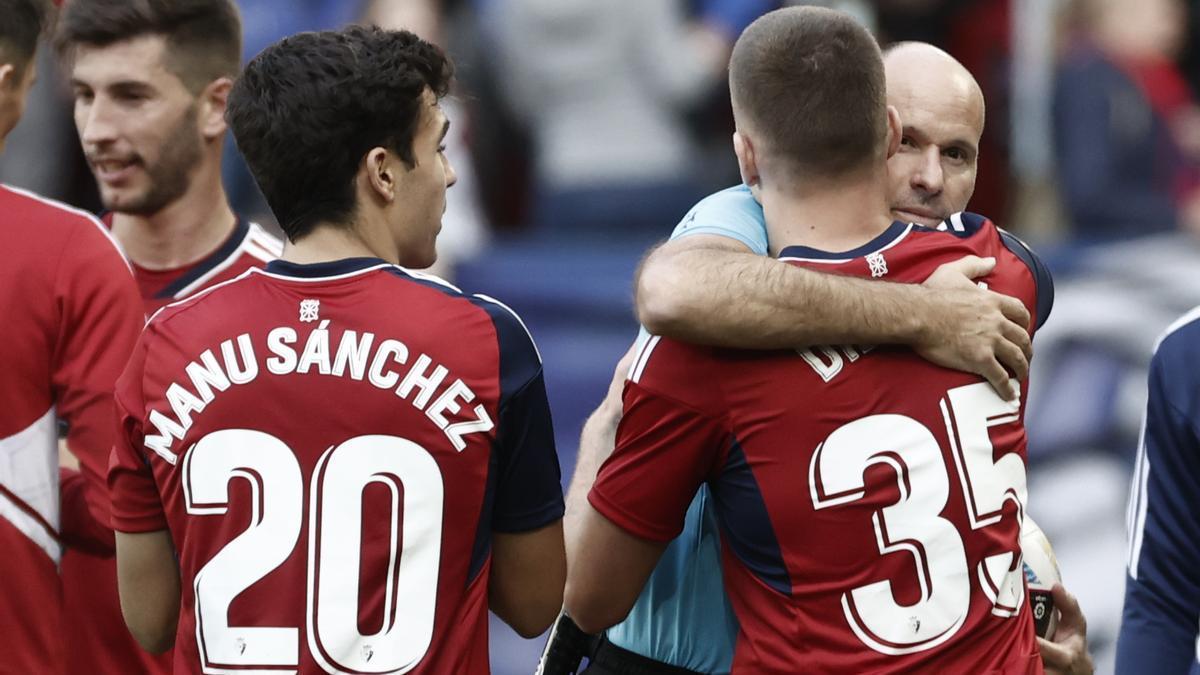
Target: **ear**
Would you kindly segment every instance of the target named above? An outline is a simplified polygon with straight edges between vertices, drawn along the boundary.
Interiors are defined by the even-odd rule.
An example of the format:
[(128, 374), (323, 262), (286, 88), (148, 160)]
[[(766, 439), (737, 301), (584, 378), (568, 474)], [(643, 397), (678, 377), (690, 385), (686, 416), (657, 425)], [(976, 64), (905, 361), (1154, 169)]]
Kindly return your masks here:
[(887, 151), (886, 157), (889, 159), (898, 152), (903, 136), (903, 126), (898, 111), (895, 107), (889, 105), (887, 108), (887, 120), (888, 128)]
[(735, 131), (733, 135), (734, 150), (738, 161), (739, 169), (743, 182), (754, 191), (759, 189), (761, 180), (754, 146), (752, 140), (740, 131)]
[(227, 123), (225, 117), (229, 96), (233, 83), (232, 79), (227, 77), (221, 77), (208, 84), (199, 95), (200, 110), (198, 114), (201, 134), (208, 140), (220, 139), (227, 129)]
[(399, 187), (395, 163), (391, 155), (385, 148), (377, 146), (368, 151), (363, 161), (364, 183), (370, 194), (374, 195), (383, 202), (388, 203), (395, 201)]
[(0, 89), (5, 89), (12, 88), (18, 81), (18, 73), (15, 65), (11, 63), (2, 63), (0, 66)]

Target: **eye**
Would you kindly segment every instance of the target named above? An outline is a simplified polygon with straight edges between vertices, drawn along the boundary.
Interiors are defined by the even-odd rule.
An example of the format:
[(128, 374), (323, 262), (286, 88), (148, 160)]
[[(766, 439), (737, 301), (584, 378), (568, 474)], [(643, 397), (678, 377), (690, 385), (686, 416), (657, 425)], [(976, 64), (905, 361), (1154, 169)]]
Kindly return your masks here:
[(444, 154), (447, 149), (447, 145), (443, 144), (438, 146), (438, 153), (440, 154)]
[(949, 158), (956, 161), (965, 161), (967, 157), (966, 152), (959, 148), (949, 148), (943, 153)]

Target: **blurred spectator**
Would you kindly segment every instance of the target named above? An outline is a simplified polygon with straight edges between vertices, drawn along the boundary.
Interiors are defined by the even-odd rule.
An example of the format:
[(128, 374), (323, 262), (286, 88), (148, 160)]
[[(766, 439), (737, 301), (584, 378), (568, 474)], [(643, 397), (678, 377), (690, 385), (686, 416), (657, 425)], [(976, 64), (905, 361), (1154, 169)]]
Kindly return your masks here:
[(707, 21), (689, 21), (684, 0), (490, 0), (491, 32), (501, 58), (500, 82), (509, 102), (533, 137), (536, 150), (534, 224), (544, 232), (554, 231), (576, 237), (596, 232), (642, 233), (649, 238), (660, 237), (705, 190), (697, 147), (684, 125), (684, 114), (721, 85), (731, 43), (741, 27), (776, 2), (709, 2), (700, 10)]
[(1185, 78), (1174, 60), (1181, 54), (1185, 38), (1185, 8), (1181, 0), (1089, 0), (1081, 4), (1080, 21), (1083, 32), (1069, 47), (1056, 82), (1054, 121), (1061, 184), (1075, 239), (1086, 241), (1123, 239), (1171, 230), (1180, 226), (1200, 231), (1200, 194), (1197, 190), (1197, 168), (1200, 157), (1200, 114)]

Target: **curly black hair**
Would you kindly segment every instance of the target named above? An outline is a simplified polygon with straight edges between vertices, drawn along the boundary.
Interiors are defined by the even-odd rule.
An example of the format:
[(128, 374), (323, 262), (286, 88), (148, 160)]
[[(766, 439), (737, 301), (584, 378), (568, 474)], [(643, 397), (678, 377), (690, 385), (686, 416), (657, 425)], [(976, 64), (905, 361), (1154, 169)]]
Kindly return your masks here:
[(342, 30), (302, 33), (283, 39), (263, 51), (248, 64), (230, 94), (227, 117), (237, 143), (276, 218), (291, 241), (304, 237), (316, 223), (346, 223), (354, 215), (356, 204), (354, 180), (363, 157), (374, 147), (390, 148), (411, 167), (415, 165), (412, 145), (422, 113), (423, 95), (428, 88), (439, 99), (448, 92), (454, 69), (442, 50), (407, 31), (393, 31), (355, 25)]
[(47, 0), (0, 0), (0, 65), (7, 63), (12, 64), (22, 71), (28, 65), (36, 51), (37, 43), (46, 21), (47, 11)]

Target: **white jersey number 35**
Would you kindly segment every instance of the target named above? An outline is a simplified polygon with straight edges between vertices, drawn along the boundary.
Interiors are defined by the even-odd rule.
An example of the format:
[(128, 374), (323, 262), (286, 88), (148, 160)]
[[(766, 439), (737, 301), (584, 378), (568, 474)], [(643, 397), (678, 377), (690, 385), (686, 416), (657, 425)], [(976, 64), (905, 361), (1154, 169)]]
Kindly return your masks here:
[[(841, 597), (848, 625), (863, 643), (881, 653), (895, 655), (924, 651), (948, 641), (962, 627), (970, 606), (971, 574), (961, 535), (951, 522), (941, 517), (949, 498), (950, 476), (934, 434), (917, 420), (898, 414), (875, 414), (845, 424), (829, 435), (814, 453), (810, 467), (810, 487), (814, 507), (819, 510), (857, 501), (865, 496), (864, 473), (873, 464), (886, 464), (894, 468), (901, 499), (873, 514), (872, 519), (880, 554), (908, 551), (916, 562), (915, 577), (920, 589), (919, 601), (911, 605), (898, 605), (888, 578), (852, 589)], [(1026, 495), (1026, 469), (1020, 456), (1009, 452), (995, 462), (987, 428), (1017, 420), (1020, 402), (1003, 401), (986, 382), (951, 389), (940, 403), (972, 530), (976, 530), (999, 523), (1004, 502), (1014, 500), (1018, 519), (1023, 518)], [(1024, 602), (1024, 591), (1020, 548), (983, 558), (974, 573), (996, 616), (1015, 617)]]

